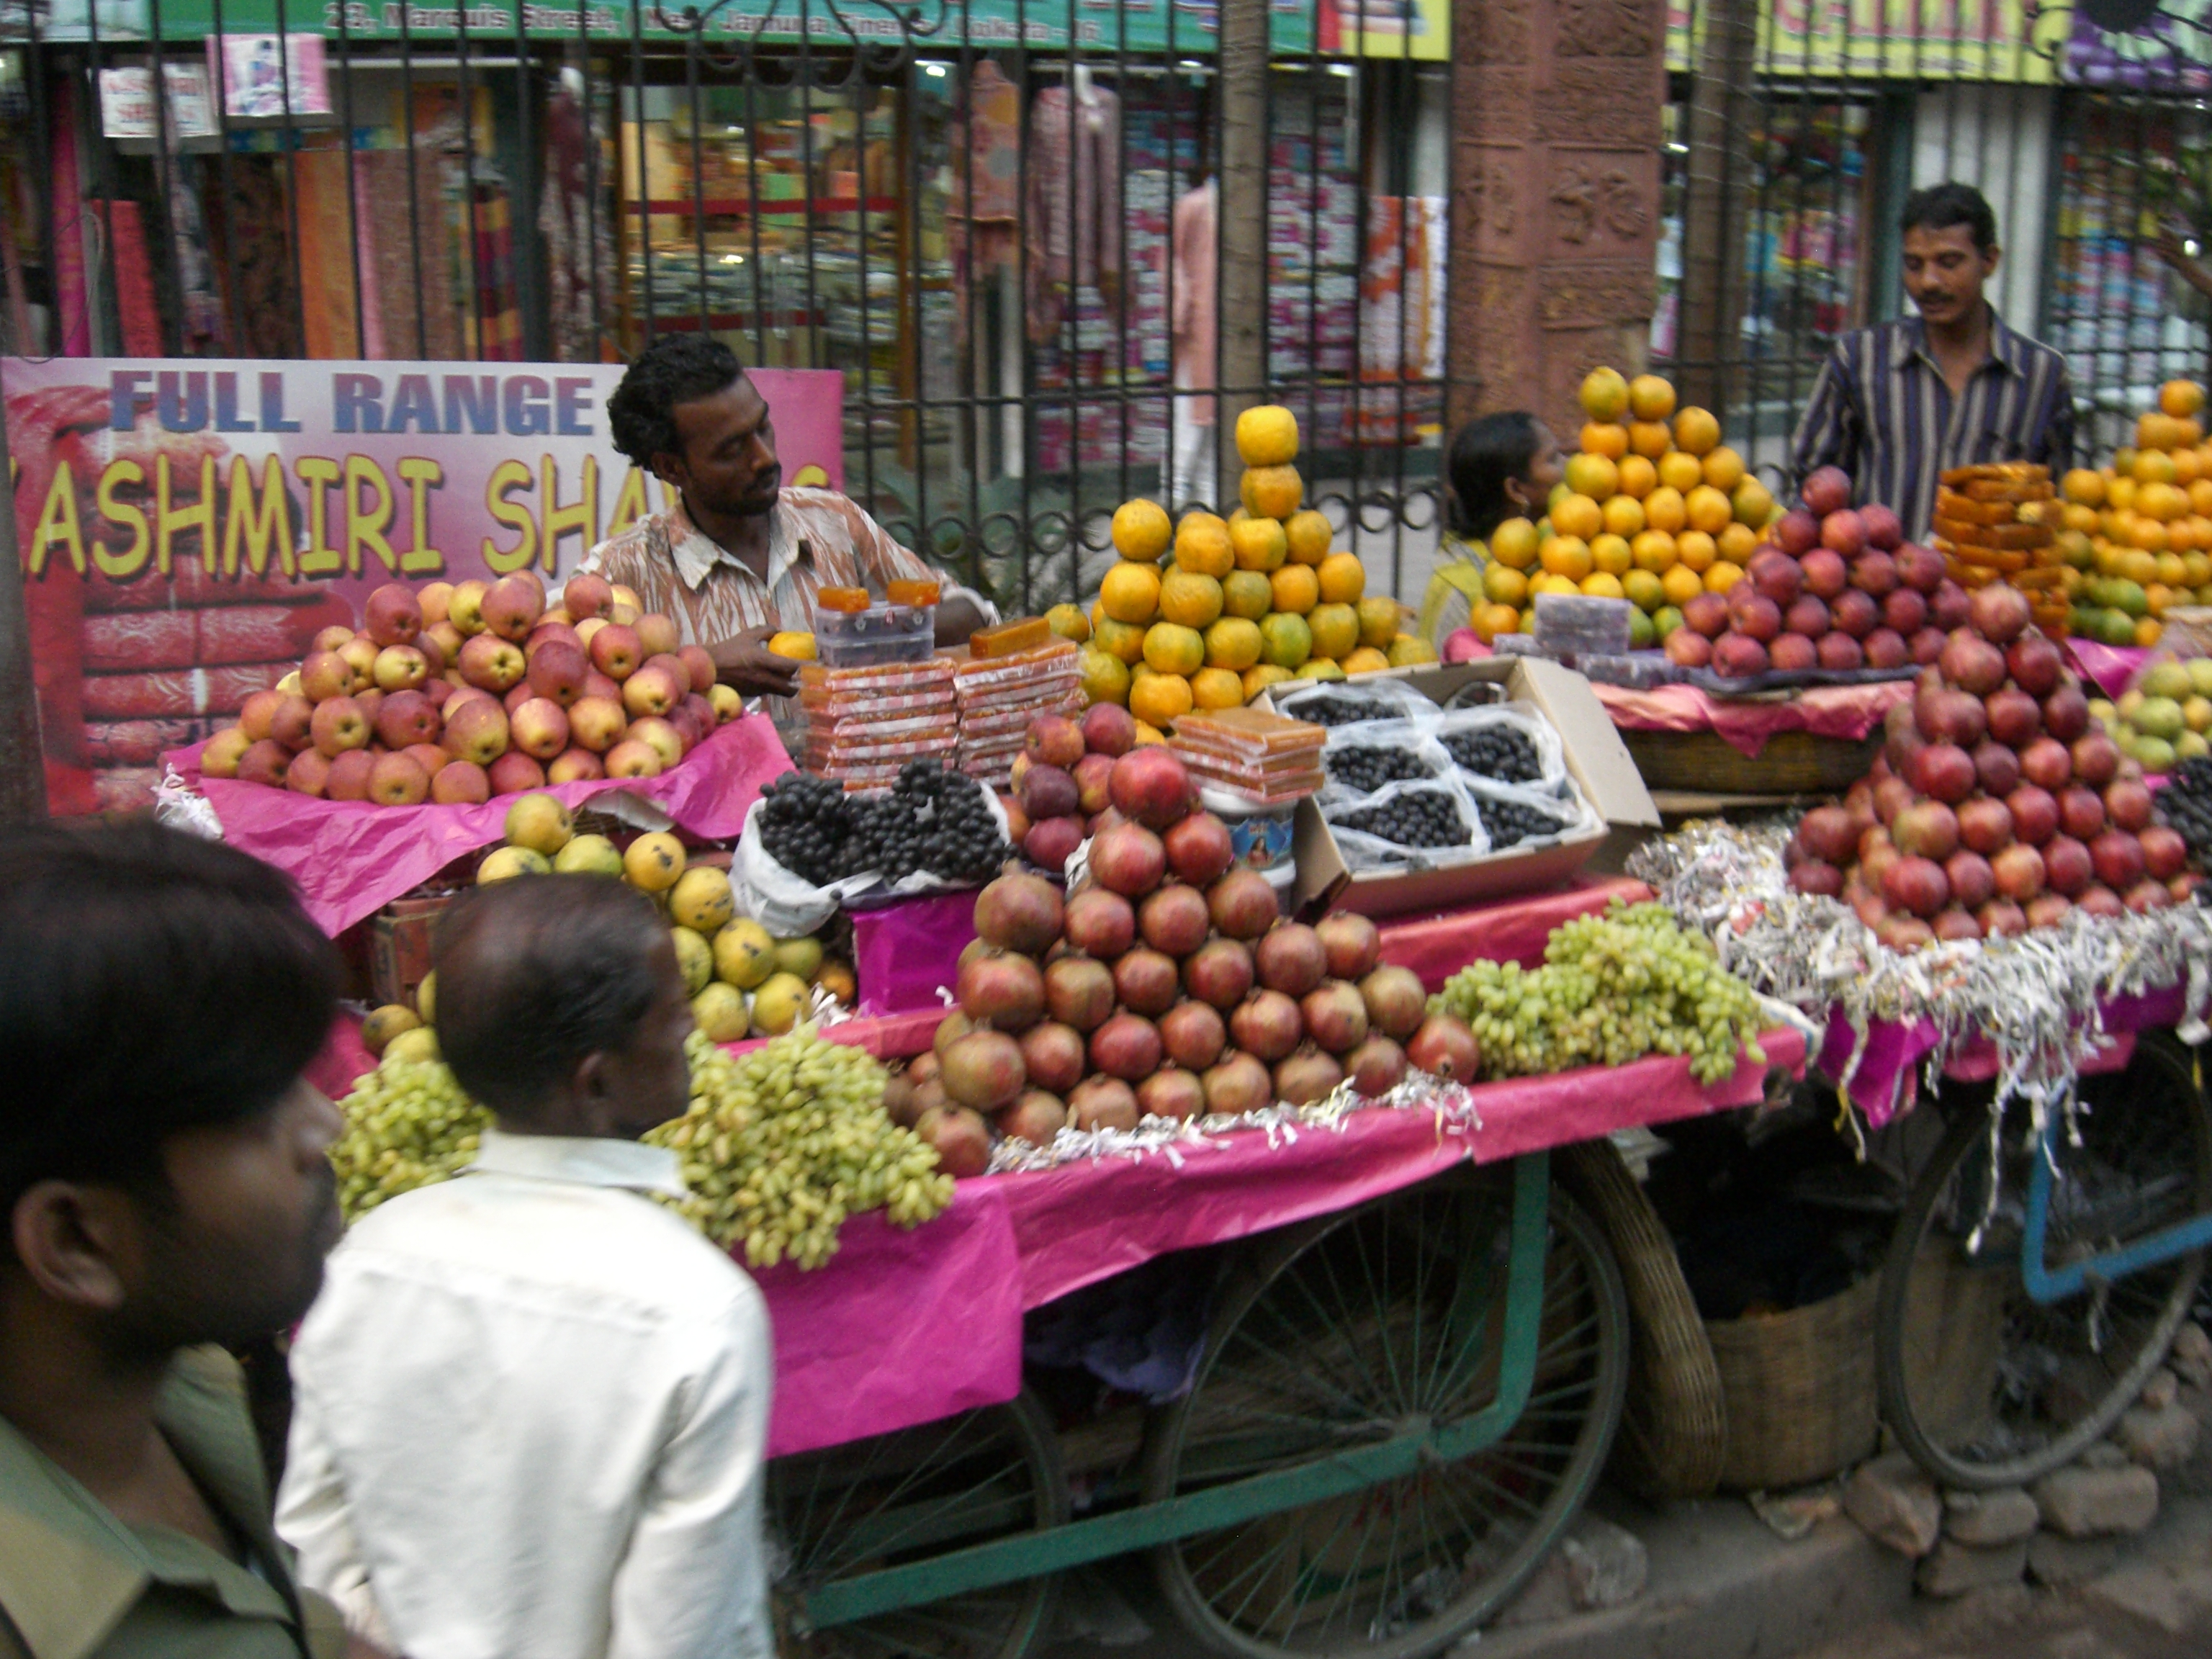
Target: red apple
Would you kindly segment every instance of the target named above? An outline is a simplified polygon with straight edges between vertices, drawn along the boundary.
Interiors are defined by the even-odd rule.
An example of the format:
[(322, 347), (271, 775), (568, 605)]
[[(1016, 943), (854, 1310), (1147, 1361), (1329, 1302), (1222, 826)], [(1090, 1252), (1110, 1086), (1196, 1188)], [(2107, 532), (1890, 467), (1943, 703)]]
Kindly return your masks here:
[(656, 716), (647, 716), (633, 722), (627, 732), (627, 738), (644, 743), (653, 751), (664, 771), (674, 768), (684, 757), (685, 749), (680, 734), (668, 720)]
[(377, 757), (365, 749), (347, 751), (332, 759), (324, 790), (325, 798), (335, 801), (365, 802)]
[(1825, 520), (1829, 514), (1848, 508), (1851, 502), (1852, 485), (1850, 477), (1839, 467), (1825, 465), (1808, 475), (1801, 486), (1801, 494), (1806, 507), (1814, 516)]
[(562, 591), (562, 606), (574, 623), (580, 623), (588, 618), (604, 616), (614, 603), (611, 587), (604, 577), (595, 574), (580, 573), (569, 578)]
[(2063, 672), (2063, 659), (2057, 647), (2040, 633), (2030, 630), (2014, 640), (2005, 653), (2008, 672), (2021, 690), (2034, 698), (2045, 698), (2060, 685)]
[(1885, 550), (1896, 550), (1903, 541), (1903, 526), (1898, 514), (1886, 504), (1877, 501), (1866, 504), (1858, 509), (1868, 545), (1874, 549)]
[(382, 806), (402, 806), (420, 804), (428, 796), (430, 780), (415, 761), (405, 754), (386, 754), (375, 760), (369, 776), (367, 799)]
[(606, 777), (623, 779), (656, 776), (663, 770), (658, 754), (652, 746), (641, 740), (626, 739), (616, 744), (605, 753), (603, 763)]
[(690, 672), (692, 691), (703, 696), (711, 691), (717, 680), (717, 672), (712, 657), (705, 648), (697, 644), (682, 646), (677, 654)]
[(533, 697), (526, 701), (510, 714), (510, 744), (513, 749), (541, 761), (552, 760), (569, 746), (569, 720), (559, 705), (548, 698)]
[(1926, 596), (1908, 586), (1897, 586), (1882, 599), (1882, 615), (1884, 624), (1906, 638), (1917, 633), (1926, 623), (1928, 607)]
[(651, 662), (637, 669), (623, 684), (623, 706), (633, 717), (665, 716), (688, 695), (689, 681), (688, 673), (680, 682), (674, 672), (663, 665)]
[(553, 702), (566, 710), (584, 696), (586, 682), (591, 671), (587, 656), (581, 644), (555, 639), (539, 647), (529, 658), (526, 682), (534, 696)]
[(398, 750), (416, 744), (437, 744), (441, 738), (443, 723), (439, 712), (422, 693), (412, 690), (398, 692), (386, 698), (377, 714), (376, 734), (389, 747)]
[(1832, 601), (1849, 587), (1849, 568), (1843, 557), (1831, 550), (1817, 547), (1802, 556), (1801, 568), (1804, 586), (1807, 592), (1826, 601)]
[(286, 774), (285, 785), (292, 792), (319, 798), (324, 794), (332, 759), (318, 750), (311, 748), (294, 757)]
[(1931, 595), (1930, 613), (1933, 624), (1948, 631), (1966, 625), (1971, 614), (1971, 596), (1968, 591), (1946, 575)]
[(2100, 789), (2113, 780), (2118, 771), (2121, 756), (2112, 740), (2100, 730), (2087, 732), (2074, 741), (2070, 756), (2073, 775), (2091, 787)]
[(1831, 603), (1831, 622), (1833, 629), (1857, 641), (1863, 641), (1880, 625), (1880, 607), (1874, 598), (1856, 588), (1848, 588), (1834, 597)]
[(490, 790), (488, 777), (483, 768), (467, 761), (450, 760), (432, 777), (431, 799), (441, 804), (481, 804), (489, 798)]
[(585, 749), (605, 755), (623, 738), (628, 723), (628, 714), (619, 701), (599, 696), (586, 696), (568, 709), (571, 741)]
[(545, 778), (542, 766), (537, 758), (511, 749), (494, 761), (488, 769), (488, 780), (494, 797), (531, 792), (544, 787)]
[(1851, 672), (1864, 667), (1863, 652), (1858, 640), (1845, 633), (1832, 631), (1820, 637), (1815, 645), (1820, 667), (1829, 672)]
[(510, 726), (505, 709), (488, 698), (471, 701), (447, 715), (442, 738), (443, 745), (453, 757), (487, 768), (507, 750)]
[(313, 740), (313, 725), (315, 706), (302, 696), (288, 695), (281, 699), (269, 719), (269, 735), (289, 750), (297, 752), (312, 746)]
[(365, 748), (372, 739), (372, 728), (352, 697), (340, 695), (316, 705), (309, 725), (313, 746), (325, 757), (332, 758), (343, 751)]
[(513, 643), (488, 631), (471, 637), (464, 644), (456, 664), (466, 683), (497, 695), (502, 695), (524, 679), (528, 665), (521, 651)]
[(348, 696), (353, 689), (352, 668), (336, 650), (318, 650), (310, 653), (303, 661), (300, 672), (301, 693), (319, 704), (331, 698)]
[(592, 635), (588, 647), (593, 667), (616, 681), (625, 680), (637, 669), (646, 654), (635, 629), (617, 623), (610, 623)]
[(1784, 553), (1801, 559), (1819, 546), (1820, 529), (1820, 520), (1815, 514), (1802, 508), (1796, 508), (1784, 514), (1774, 523), (1771, 532), (1774, 542)]
[(544, 611), (543, 595), (533, 583), (519, 572), (496, 580), (484, 594), (480, 607), (485, 631), (517, 644), (527, 638), (537, 624)]
[(546, 774), (549, 785), (556, 787), (568, 782), (597, 781), (605, 775), (600, 757), (587, 750), (571, 748), (555, 758), (547, 767)]
[(424, 625), (424, 617), (416, 595), (404, 585), (394, 582), (381, 585), (370, 593), (364, 605), (364, 632), (380, 647), (411, 643)]

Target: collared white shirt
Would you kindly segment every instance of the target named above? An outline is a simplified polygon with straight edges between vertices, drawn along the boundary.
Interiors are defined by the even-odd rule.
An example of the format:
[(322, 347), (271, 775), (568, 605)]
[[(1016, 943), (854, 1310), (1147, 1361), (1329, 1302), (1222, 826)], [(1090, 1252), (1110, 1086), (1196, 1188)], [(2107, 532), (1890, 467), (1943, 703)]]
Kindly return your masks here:
[(771, 1336), (763, 1299), (748, 1277), (672, 1212), (641, 1194), (684, 1192), (675, 1153), (636, 1143), (489, 1133), (463, 1176), (392, 1199), (358, 1222), (330, 1259), (325, 1283), (291, 1354), (296, 1401), (276, 1528), (299, 1553), (301, 1582), (337, 1600), (357, 1632), (411, 1659), (765, 1659), (775, 1652), (766, 1601), (761, 1491), (772, 1382)]

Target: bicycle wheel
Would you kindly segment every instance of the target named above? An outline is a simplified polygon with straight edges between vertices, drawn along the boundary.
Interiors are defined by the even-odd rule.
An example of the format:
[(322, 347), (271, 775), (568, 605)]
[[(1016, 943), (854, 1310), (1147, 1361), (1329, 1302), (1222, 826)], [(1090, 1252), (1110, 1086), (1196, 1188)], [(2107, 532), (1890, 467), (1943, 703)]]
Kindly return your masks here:
[[(2027, 1296), (2021, 1266), (2027, 1196), (2035, 1146), (2025, 1105), (2007, 1110), (1996, 1166), (1999, 1201), (1990, 1209), (1990, 1122), (1984, 1110), (1962, 1112), (1909, 1194), (1884, 1266), (1878, 1310), (1877, 1364), (1884, 1416), (1907, 1450), (1939, 1482), (1975, 1491), (2023, 1484), (2069, 1462), (2109, 1431), (2162, 1360), (2203, 1271), (2202, 1250), (2044, 1306)], [(2188, 1051), (2160, 1033), (2143, 1038), (2124, 1072), (2081, 1080), (2079, 1147), (2059, 1135), (2045, 1258), (2052, 1268), (2104, 1253), (2212, 1208), (2212, 1121)]]
[(1042, 1407), (1026, 1392), (1010, 1402), (857, 1443), (777, 1460), (769, 1467), (768, 1509), (772, 1540), (784, 1559), (775, 1587), (780, 1652), (822, 1659), (875, 1659), (889, 1656), (927, 1656), (928, 1659), (1020, 1659), (1045, 1622), (1058, 1577), (1047, 1575), (819, 1629), (808, 1626), (800, 1600), (805, 1591), (859, 1573), (916, 1561), (1008, 1534), (1060, 1524), (1067, 1517), (1067, 1496), (1052, 1427)]
[[(1218, 1650), (1256, 1658), (1316, 1652), (1406, 1659), (1435, 1651), (1492, 1614), (1525, 1580), (1579, 1509), (1601, 1468), (1620, 1415), (1627, 1370), (1628, 1317), (1618, 1269), (1599, 1231), (1556, 1188), (1552, 1196), (1535, 1380), (1525, 1412), (1498, 1443), (1451, 1463), (1426, 1461), (1406, 1476), (1166, 1545), (1154, 1552), (1156, 1573), (1177, 1617)], [(1152, 1502), (1273, 1470), (1318, 1462), (1424, 1421), (1442, 1432), (1497, 1398), (1510, 1236), (1510, 1180), (1468, 1170), (1371, 1204), (1291, 1249), (1259, 1255), (1226, 1299), (1192, 1392), (1157, 1419), (1146, 1446), (1145, 1497)]]

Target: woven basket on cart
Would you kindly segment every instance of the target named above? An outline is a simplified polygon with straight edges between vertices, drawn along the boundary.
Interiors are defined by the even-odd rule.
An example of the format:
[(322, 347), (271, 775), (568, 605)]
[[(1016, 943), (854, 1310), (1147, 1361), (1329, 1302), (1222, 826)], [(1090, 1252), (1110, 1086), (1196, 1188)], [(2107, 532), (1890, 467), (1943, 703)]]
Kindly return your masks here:
[(1753, 1491), (1791, 1487), (1825, 1479), (1865, 1459), (1875, 1450), (1879, 1434), (1877, 1387), (1874, 1356), (1878, 1277), (1869, 1277), (1842, 1294), (1786, 1313), (1708, 1323), (1705, 1328), (1723, 1383), (1729, 1442), (1720, 1484), (1732, 1490)]
[(1756, 757), (1748, 757), (1711, 731), (1683, 732), (1623, 730), (1621, 735), (1648, 790), (1717, 794), (1784, 795), (1839, 793), (1867, 775), (1883, 744), (1883, 732), (1878, 728), (1861, 740), (1821, 736), (1802, 731), (1778, 732), (1769, 738)]
[(1728, 1443), (1728, 1425), (1719, 1372), (1671, 1239), (1644, 1192), (1610, 1141), (1600, 1140), (1568, 1146), (1559, 1155), (1561, 1180), (1597, 1218), (1619, 1258), (1632, 1316), (1631, 1370), (1626, 1407), (1608, 1472), (1621, 1484), (1650, 1500), (1708, 1496), (1719, 1483)]

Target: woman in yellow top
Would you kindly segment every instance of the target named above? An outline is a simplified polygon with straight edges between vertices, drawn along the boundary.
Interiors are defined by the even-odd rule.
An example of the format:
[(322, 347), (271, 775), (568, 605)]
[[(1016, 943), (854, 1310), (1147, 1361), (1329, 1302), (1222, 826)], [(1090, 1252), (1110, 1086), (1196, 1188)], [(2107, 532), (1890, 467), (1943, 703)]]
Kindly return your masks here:
[(1444, 529), (1438, 560), (1421, 605), (1417, 632), (1440, 650), (1443, 637), (1468, 623), (1473, 605), (1482, 599), (1482, 570), (1489, 557), (1486, 541), (1499, 524), (1512, 517), (1540, 518), (1553, 490), (1564, 478), (1564, 459), (1558, 441), (1547, 424), (1523, 410), (1483, 416), (1461, 428), (1452, 439), (1444, 465)]

